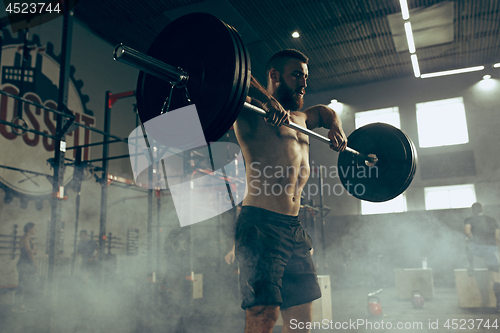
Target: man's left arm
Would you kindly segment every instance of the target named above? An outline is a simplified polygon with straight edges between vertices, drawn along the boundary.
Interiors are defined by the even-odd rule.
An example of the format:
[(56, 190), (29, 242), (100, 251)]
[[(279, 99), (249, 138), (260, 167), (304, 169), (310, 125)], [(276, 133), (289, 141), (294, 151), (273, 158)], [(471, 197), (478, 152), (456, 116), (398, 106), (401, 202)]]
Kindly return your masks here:
[(97, 242), (93, 242), (93, 255), (90, 259), (89, 257), (89, 261), (93, 261), (98, 258), (99, 254), (99, 246)]
[(341, 151), (345, 150), (347, 143), (347, 138), (342, 128), (342, 123), (340, 118), (336, 112), (328, 106), (322, 105), (318, 105), (309, 108), (304, 111), (304, 113), (306, 116), (306, 125), (308, 129), (313, 129), (318, 127), (322, 127), (330, 130), (328, 133), (328, 137), (332, 143), (331, 148), (337, 151)]

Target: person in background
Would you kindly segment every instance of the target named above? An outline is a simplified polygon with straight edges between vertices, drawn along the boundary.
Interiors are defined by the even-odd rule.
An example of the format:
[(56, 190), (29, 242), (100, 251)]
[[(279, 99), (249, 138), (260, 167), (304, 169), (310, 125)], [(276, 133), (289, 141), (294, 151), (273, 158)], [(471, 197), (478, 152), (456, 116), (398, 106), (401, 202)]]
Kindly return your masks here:
[(20, 251), (20, 257), (17, 263), (18, 279), (18, 289), (20, 292), (21, 306), (13, 308), (13, 312), (24, 312), (27, 310), (34, 310), (25, 304), (33, 303), (32, 302), (35, 291), (35, 286), (36, 274), (38, 267), (36, 260), (35, 261), (36, 250), (32, 239), (36, 231), (35, 224), (32, 222), (27, 222), (24, 227), (24, 234), (19, 241)]
[(98, 247), (97, 243), (93, 240), (88, 238), (88, 233), (85, 229), (80, 232), (80, 242), (77, 247), (77, 255), (81, 255), (82, 259), (82, 269), (84, 273), (83, 279), (85, 283), (88, 283), (91, 275), (93, 274), (96, 263), (96, 260), (98, 256)]
[(473, 260), (474, 256), (480, 257), (484, 259), (488, 268), (493, 283), (493, 287), (496, 298), (496, 309), (500, 313), (500, 261), (498, 249), (500, 242), (500, 227), (497, 221), (493, 218), (484, 214), (483, 207), (478, 201), (471, 206), (473, 217), (468, 217), (465, 221), (465, 233), (467, 237), (468, 245), (467, 251), (472, 270), (473, 268)]

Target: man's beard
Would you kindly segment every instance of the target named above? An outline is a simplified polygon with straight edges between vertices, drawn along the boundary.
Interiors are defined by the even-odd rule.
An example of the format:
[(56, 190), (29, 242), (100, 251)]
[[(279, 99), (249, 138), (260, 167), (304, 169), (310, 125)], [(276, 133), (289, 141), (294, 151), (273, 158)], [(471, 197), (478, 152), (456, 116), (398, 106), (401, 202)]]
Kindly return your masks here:
[(302, 89), (295, 91), (288, 87), (282, 77), (280, 77), (280, 84), (277, 89), (277, 98), (280, 103), (286, 111), (287, 110), (293, 111), (300, 110), (303, 106), (304, 102), (302, 97), (298, 94)]

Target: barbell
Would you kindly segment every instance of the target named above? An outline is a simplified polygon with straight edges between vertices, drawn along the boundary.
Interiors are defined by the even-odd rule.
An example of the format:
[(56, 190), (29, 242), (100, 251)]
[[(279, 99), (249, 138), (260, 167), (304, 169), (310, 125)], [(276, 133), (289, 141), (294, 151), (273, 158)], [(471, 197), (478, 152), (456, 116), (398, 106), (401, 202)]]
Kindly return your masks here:
[[(251, 73), (250, 57), (241, 37), (235, 29), (210, 14), (202, 13), (193, 13), (181, 17), (169, 24), (155, 39), (146, 55), (122, 44), (117, 45), (114, 51), (114, 59), (140, 69), (136, 93), (139, 116), (143, 123), (156, 117), (166, 111), (180, 108), (195, 103), (202, 128), (207, 142), (217, 141), (229, 130), (243, 108), (265, 117), (268, 113), (260, 108), (245, 102), (250, 85)], [(394, 198), (405, 191), (411, 183), (416, 171), (417, 157), (415, 146), (409, 137), (399, 129), (387, 124), (377, 123), (362, 127), (351, 133), (348, 138), (349, 147), (339, 154), (338, 165), (335, 174), (349, 193), (359, 199), (376, 202), (386, 201)], [(330, 145), (332, 140), (315, 132), (291, 122), (284, 125)]]

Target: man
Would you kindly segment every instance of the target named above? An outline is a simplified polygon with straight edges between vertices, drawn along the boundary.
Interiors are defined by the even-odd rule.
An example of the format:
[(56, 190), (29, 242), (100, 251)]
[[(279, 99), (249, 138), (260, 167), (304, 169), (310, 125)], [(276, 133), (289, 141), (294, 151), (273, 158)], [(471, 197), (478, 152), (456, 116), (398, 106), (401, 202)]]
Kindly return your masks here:
[(91, 239), (88, 239), (88, 233), (85, 229), (80, 232), (80, 242), (77, 248), (77, 255), (81, 255), (82, 259), (82, 269), (84, 273), (83, 279), (85, 283), (89, 282), (90, 275), (93, 273), (95, 265), (95, 260), (98, 256), (98, 246), (96, 242)]
[(467, 249), (470, 263), (472, 268), (473, 264), (472, 260), (475, 255), (484, 259), (490, 272), (490, 276), (493, 282), (493, 287), (497, 303), (496, 308), (500, 313), (500, 260), (497, 246), (500, 244), (500, 227), (496, 220), (484, 214), (482, 205), (478, 202), (475, 202), (471, 208), (473, 215), (465, 220), (465, 233), (467, 236), (469, 242), (470, 242)]
[(328, 136), (332, 141), (332, 150), (344, 151), (347, 142), (339, 117), (332, 109), (321, 105), (301, 111), (308, 75), (308, 58), (297, 50), (285, 50), (274, 54), (267, 66), (267, 90), (253, 78), (247, 101), (268, 111), (267, 121), (252, 112), (243, 111), (233, 126), (245, 160), (248, 193), (243, 201), (243, 206), (236, 225), (235, 255), (240, 265), (240, 284), (243, 297), (242, 307), (246, 312), (245, 333), (256, 332), (271, 332), (281, 310), (284, 323), (282, 332), (310, 332), (298, 329), (296, 324), (291, 327), (291, 322), (311, 322), (313, 300), (322, 297), (310, 251), (312, 247), (311, 239), (303, 230), (298, 220), (301, 192), (309, 177), (309, 140), (308, 136), (281, 125), (290, 121), (310, 129), (321, 127), (330, 129)]

